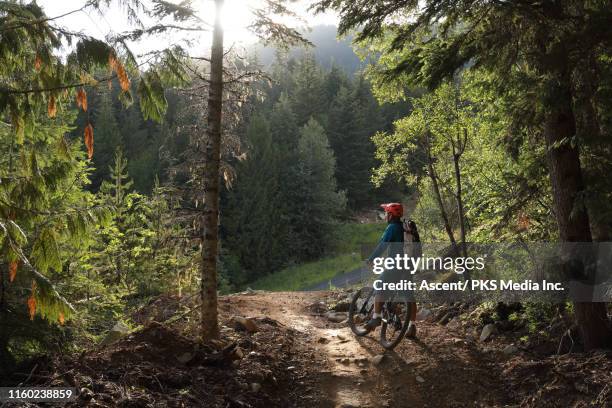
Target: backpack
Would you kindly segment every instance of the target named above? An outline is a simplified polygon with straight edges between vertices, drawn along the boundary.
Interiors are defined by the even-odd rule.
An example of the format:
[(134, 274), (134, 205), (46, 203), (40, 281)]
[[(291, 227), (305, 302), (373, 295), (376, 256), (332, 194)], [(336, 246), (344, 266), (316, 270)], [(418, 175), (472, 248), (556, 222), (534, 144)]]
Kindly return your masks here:
[(404, 220), (403, 223), (404, 236), (405, 248), (405, 253), (413, 258), (417, 258), (423, 256), (421, 240), (416, 223), (412, 220)]

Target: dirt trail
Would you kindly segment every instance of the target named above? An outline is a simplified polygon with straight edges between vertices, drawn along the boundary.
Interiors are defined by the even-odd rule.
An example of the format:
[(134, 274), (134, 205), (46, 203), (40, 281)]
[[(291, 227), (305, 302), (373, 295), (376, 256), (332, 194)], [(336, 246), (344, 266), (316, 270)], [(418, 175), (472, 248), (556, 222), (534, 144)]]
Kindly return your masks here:
[[(386, 353), (377, 341), (377, 333), (361, 338), (356, 338), (345, 324), (329, 322), (326, 318), (312, 313), (307, 307), (325, 298), (326, 292), (257, 293), (230, 296), (221, 302), (233, 312), (240, 313), (253, 317), (268, 316), (298, 331), (305, 342), (324, 358), (325, 363), (319, 367), (314, 367), (311, 374), (319, 378), (321, 387), (327, 396), (327, 401), (321, 401), (319, 406), (340, 407), (427, 407), (508, 406), (507, 390), (496, 363), (481, 352), (477, 346), (453, 335), (451, 331), (441, 326), (423, 322), (419, 323), (419, 341), (402, 341), (395, 351)], [(381, 364), (373, 364), (372, 357), (385, 353)]]
[[(385, 353), (377, 340), (378, 331), (365, 337), (356, 338), (343, 323), (332, 323), (320, 313), (339, 306), (346, 292), (299, 292), (285, 293), (254, 292), (224, 296), (219, 299), (222, 340), (215, 348), (197, 341), (198, 319), (169, 325), (157, 322), (177, 313), (180, 302), (177, 298), (159, 297), (133, 317), (144, 324), (142, 328), (107, 346), (93, 348), (77, 355), (37, 359), (20, 368), (8, 384), (13, 385), (31, 377), (29, 385), (50, 387), (69, 386), (80, 390), (78, 399), (66, 405), (70, 407), (182, 407), (257, 408), (286, 407), (307, 408), (394, 407), (508, 407), (519, 408), (562, 407), (612, 407), (612, 352), (606, 351), (560, 355), (540, 354), (522, 345), (520, 349), (514, 346), (521, 333), (498, 333), (485, 342), (473, 339), (481, 327), (453, 319), (444, 326), (434, 323), (418, 322), (418, 339), (402, 341), (394, 351)], [(254, 331), (236, 324), (235, 315), (253, 318)], [(511, 345), (516, 349), (508, 353), (504, 350)], [(438, 312), (448, 314), (443, 307)]]

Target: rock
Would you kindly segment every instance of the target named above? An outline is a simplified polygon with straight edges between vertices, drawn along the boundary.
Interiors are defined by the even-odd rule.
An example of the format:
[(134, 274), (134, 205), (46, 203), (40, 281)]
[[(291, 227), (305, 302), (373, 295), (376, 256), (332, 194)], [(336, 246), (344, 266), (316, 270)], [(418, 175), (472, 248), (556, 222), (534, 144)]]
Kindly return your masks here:
[(416, 377), (416, 381), (420, 383), (424, 383), (425, 381), (426, 380), (422, 377), (417, 375)]
[(347, 299), (341, 300), (336, 303), (333, 307), (333, 310), (337, 312), (348, 312), (350, 307), (351, 300), (352, 299), (348, 298)]
[(288, 368), (287, 366), (287, 371), (293, 371), (297, 368), (294, 366), (289, 366)]
[(230, 320), (235, 330), (241, 330), (245, 331), (249, 333), (254, 333), (258, 331), (258, 327), (254, 320), (242, 317), (243, 316), (233, 316)]
[(485, 341), (493, 334), (497, 332), (497, 329), (495, 325), (496, 324), (489, 324), (485, 325), (482, 330), (480, 336), (480, 341)]
[(328, 312), (326, 315), (327, 319), (332, 322), (336, 323), (340, 323), (346, 320), (347, 318), (347, 313), (341, 312)]
[(346, 340), (346, 337), (340, 334), (338, 334), (337, 337), (340, 341), (342, 341)]
[(316, 341), (321, 344), (325, 344), (329, 342), (329, 340), (328, 339), (324, 337), (321, 337)]
[(90, 400), (94, 397), (94, 393), (91, 389), (84, 387), (82, 389), (81, 387), (79, 394), (79, 398), (89, 401)]
[(220, 350), (227, 346), (227, 344), (221, 340), (215, 339), (211, 339), (209, 342), (218, 350)]
[(320, 315), (326, 313), (328, 310), (327, 306), (324, 302), (320, 301), (309, 305), (307, 308), (308, 309), (314, 313)]
[(260, 391), (262, 387), (261, 384), (257, 383), (251, 383), (250, 386), (251, 391), (256, 393)]
[(340, 360), (340, 363), (347, 365), (350, 364), (350, 359), (348, 358), (344, 358)]
[(126, 325), (121, 322), (117, 322), (102, 341), (100, 345), (107, 345), (113, 343), (128, 334), (130, 330)]
[(375, 356), (370, 359), (371, 363), (375, 366), (378, 366), (382, 361), (384, 357), (384, 354), (380, 354)]
[(428, 309), (423, 307), (424, 308), (419, 309), (416, 315), (416, 319), (417, 321), (421, 320), (425, 320), (431, 316), (432, 314), (431, 310)]
[(520, 350), (514, 345), (512, 344), (505, 347), (502, 352), (506, 355), (511, 355), (515, 354)]
[(237, 359), (241, 359), (244, 358), (245, 354), (243, 350), (240, 346), (238, 346), (234, 349), (233, 354), (233, 358)]
[(441, 325), (445, 325), (454, 317), (452, 312), (446, 312), (438, 321), (438, 323)]
[(459, 318), (458, 317), (454, 317), (447, 323), (446, 327), (450, 329), (457, 329), (461, 327), (461, 322)]
[(195, 357), (195, 354), (190, 352), (186, 352), (176, 357), (179, 362), (183, 364), (187, 364), (190, 361)]

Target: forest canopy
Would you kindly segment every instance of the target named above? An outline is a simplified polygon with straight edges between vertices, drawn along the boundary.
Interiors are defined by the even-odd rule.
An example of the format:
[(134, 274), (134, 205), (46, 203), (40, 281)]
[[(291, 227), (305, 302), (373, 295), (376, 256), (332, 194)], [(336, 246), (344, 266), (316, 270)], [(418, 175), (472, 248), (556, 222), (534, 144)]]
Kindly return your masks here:
[[(214, 22), (204, 22), (186, 2), (121, 0), (122, 12), (137, 28), (101, 39), (65, 28), (36, 2), (0, 2), (0, 364), (0, 374), (41, 353), (83, 350), (102, 341), (117, 323), (135, 328), (134, 312), (163, 297), (197, 298), (201, 341), (219, 340), (217, 294), (236, 293), (256, 283), (297, 272), (326, 277), (357, 271), (358, 247), (380, 232), (379, 204), (393, 202), (404, 203), (404, 218), (417, 223), (422, 241), (448, 244), (445, 256), (468, 256), (469, 242), (607, 242), (612, 228), (612, 194), (608, 177), (612, 164), (612, 12), (607, 1), (372, 1), (316, 0), (312, 10), (338, 14), (340, 41), (310, 36), (282, 22), (295, 15), (284, 0), (262, 0), (252, 11), (251, 31), (265, 51), (265, 60), (223, 43), (222, 0), (215, 0)], [(609, 306), (601, 301), (546, 306), (530, 303), (519, 307), (533, 334), (558, 315), (574, 323), (584, 350), (609, 347), (612, 341)], [(138, 40), (163, 34), (210, 36), (206, 49), (194, 52), (188, 39), (142, 55), (131, 49)], [(88, 1), (70, 14), (86, 10), (103, 14), (114, 1)], [(343, 59), (336, 62), (309, 38), (326, 44)], [(582, 267), (576, 274), (593, 282), (593, 272)], [(316, 270), (336, 261), (338, 271)]]

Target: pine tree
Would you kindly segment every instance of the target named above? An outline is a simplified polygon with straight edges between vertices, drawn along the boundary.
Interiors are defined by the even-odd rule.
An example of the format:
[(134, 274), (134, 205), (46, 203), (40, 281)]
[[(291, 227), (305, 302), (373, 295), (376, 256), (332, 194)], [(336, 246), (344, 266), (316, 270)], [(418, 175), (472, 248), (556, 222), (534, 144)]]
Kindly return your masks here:
[(332, 64), (330, 71), (326, 74), (324, 83), (325, 95), (325, 101), (329, 103), (334, 100), (342, 87), (350, 88), (350, 81), (345, 72), (339, 67), (335, 64)]
[(288, 229), (285, 221), (287, 217), (287, 202), (283, 201), (279, 186), (283, 170), (289, 164), (280, 162), (279, 146), (271, 137), (268, 122), (260, 115), (256, 115), (252, 119), (248, 129), (246, 140), (248, 144), (247, 158), (237, 165), (237, 181), (229, 193), (228, 203), (223, 215), (223, 222), (228, 248), (237, 256), (241, 266), (247, 271), (240, 276), (232, 277), (234, 284), (241, 285), (267, 273), (278, 269), (286, 263), (289, 255), (286, 243)]
[[(65, 136), (70, 129), (67, 123), (72, 123), (77, 115), (60, 113), (52, 120), (46, 118), (46, 113), (37, 112), (30, 131), (37, 136), (17, 140), (11, 128), (0, 128), (0, 255), (0, 288), (0, 326), (0, 347), (13, 337), (23, 340), (37, 331), (33, 327), (46, 328), (39, 316), (49, 321), (62, 323), (70, 318), (74, 311), (69, 301), (56, 290), (56, 282), (64, 278), (66, 273), (64, 261), (74, 252), (86, 247), (87, 237), (95, 226), (108, 220), (109, 212), (107, 207), (94, 205), (92, 197), (83, 189), (87, 184), (88, 169), (79, 142), (71, 143)], [(38, 339), (42, 345), (45, 340), (43, 336)]]
[(312, 53), (306, 53), (299, 62), (294, 73), (295, 83), (295, 90), (291, 93), (293, 113), (295, 113), (298, 126), (302, 126), (306, 124), (311, 117), (323, 122), (324, 113), (326, 109), (324, 96), (325, 94), (323, 79), (324, 81), (323, 73), (320, 67), (317, 63)]
[(129, 285), (128, 277), (130, 253), (131, 247), (135, 238), (129, 221), (132, 209), (133, 197), (128, 199), (133, 183), (127, 171), (128, 163), (121, 148), (116, 148), (113, 163), (109, 168), (110, 179), (104, 182), (100, 188), (101, 200), (113, 206), (113, 219), (111, 224), (102, 229), (102, 248), (98, 248), (103, 259), (99, 261), (100, 266), (107, 269), (105, 278), (107, 283)]
[(95, 169), (91, 176), (92, 183), (91, 187), (95, 192), (99, 189), (103, 181), (109, 178), (109, 169), (111, 169), (117, 149), (122, 147), (123, 143), (118, 124), (116, 119), (110, 94), (102, 90), (97, 99), (96, 114), (94, 118), (95, 133), (94, 146), (95, 155), (93, 159), (94, 163)]
[(297, 168), (292, 203), (293, 207), (291, 226), (294, 232), (294, 240), (292, 244), (302, 260), (312, 259), (322, 255), (329, 247), (333, 236), (332, 231), (337, 218), (345, 211), (346, 199), (343, 192), (338, 192), (335, 177), (335, 159), (322, 126), (311, 118), (301, 130), (297, 154)]
[(282, 154), (287, 154), (292, 151), (294, 151), (297, 145), (298, 135), (298, 128), (297, 119), (292, 107), (290, 99), (287, 94), (281, 94), (279, 100), (274, 106), (270, 116), (270, 130), (273, 141), (278, 145), (282, 152)]
[(358, 209), (364, 204), (369, 202), (373, 186), (370, 181), (370, 170), (373, 166), (373, 146), (370, 140), (370, 135), (371, 126), (367, 123), (365, 118), (366, 112), (357, 99), (354, 91), (345, 87), (341, 87), (329, 110), (329, 116), (327, 128), (331, 145), (337, 157), (336, 176), (339, 188), (346, 191), (348, 207), (352, 209)]

